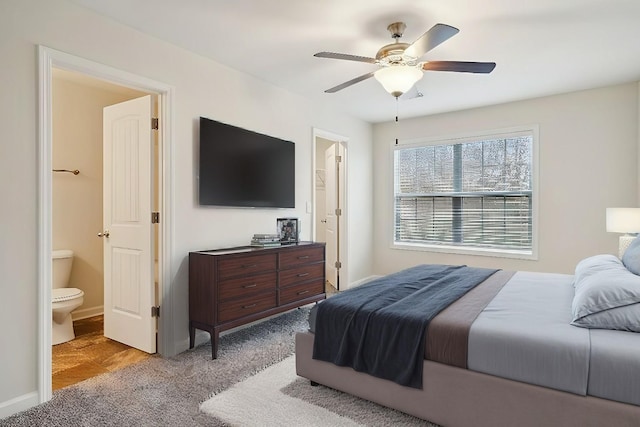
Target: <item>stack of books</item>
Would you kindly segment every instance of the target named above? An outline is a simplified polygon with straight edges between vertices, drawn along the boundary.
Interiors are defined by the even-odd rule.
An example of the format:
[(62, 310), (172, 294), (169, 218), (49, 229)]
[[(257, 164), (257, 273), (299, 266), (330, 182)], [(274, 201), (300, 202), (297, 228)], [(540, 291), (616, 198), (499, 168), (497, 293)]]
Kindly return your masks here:
[(277, 234), (254, 234), (254, 235), (251, 241), (251, 246), (264, 247), (272, 247), (281, 245), (279, 237)]

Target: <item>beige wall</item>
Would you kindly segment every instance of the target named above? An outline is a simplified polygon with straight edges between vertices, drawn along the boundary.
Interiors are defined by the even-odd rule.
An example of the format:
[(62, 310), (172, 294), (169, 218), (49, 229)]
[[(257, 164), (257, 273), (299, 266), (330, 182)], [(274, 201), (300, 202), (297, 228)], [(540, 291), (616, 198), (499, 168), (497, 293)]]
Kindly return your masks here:
[[(465, 264), (514, 270), (521, 270), (572, 273), (576, 263), (584, 257), (600, 253), (617, 253), (617, 235), (605, 231), (605, 208), (616, 206), (637, 206), (638, 182), (638, 85), (634, 83), (451, 113), (375, 125), (374, 132), (374, 265), (378, 274), (387, 273), (421, 263)], [(539, 256), (537, 261), (532, 261), (480, 256), (459, 255), (391, 249), (392, 227), (391, 167), (390, 148), (397, 135), (401, 139), (444, 136), (528, 125), (539, 125), (539, 228), (538, 237)]]
[[(3, 0), (0, 12), (0, 55), (7, 66), (0, 68), (0, 199), (3, 203), (0, 213), (0, 301), (4, 302), (0, 315), (0, 339), (2, 343), (0, 373), (0, 417), (38, 401), (38, 267), (37, 258), (39, 221), (38, 216), (38, 63), (37, 48), (40, 44), (172, 86), (174, 90), (173, 154), (170, 160), (173, 167), (173, 247), (168, 261), (170, 272), (166, 289), (173, 301), (170, 354), (188, 349), (188, 251), (246, 244), (254, 233), (274, 229), (277, 216), (296, 216), (308, 225), (312, 217), (306, 211), (306, 202), (312, 200), (312, 128), (316, 128), (348, 137), (350, 154), (349, 175), (349, 221), (348, 282), (355, 281), (370, 274), (372, 209), (371, 170), (371, 125), (227, 67), (126, 27), (66, 0)], [(296, 208), (283, 210), (225, 209), (197, 206), (196, 197), (198, 116), (203, 116), (296, 142)], [(301, 239), (309, 239), (311, 227), (303, 227)], [(216, 28), (212, 28), (212, 37), (225, 37)]]
[(111, 87), (105, 84), (97, 86), (86, 80), (74, 81), (74, 75), (67, 72), (55, 71), (52, 90), (53, 132), (52, 162), (54, 169), (78, 169), (81, 174), (54, 173), (52, 179), (52, 249), (70, 249), (74, 251), (74, 257), (70, 285), (84, 291), (84, 303), (73, 313), (75, 319), (103, 313), (103, 241), (96, 235), (102, 228), (102, 160), (103, 156), (102, 135), (102, 115), (103, 107), (145, 95), (130, 89)]

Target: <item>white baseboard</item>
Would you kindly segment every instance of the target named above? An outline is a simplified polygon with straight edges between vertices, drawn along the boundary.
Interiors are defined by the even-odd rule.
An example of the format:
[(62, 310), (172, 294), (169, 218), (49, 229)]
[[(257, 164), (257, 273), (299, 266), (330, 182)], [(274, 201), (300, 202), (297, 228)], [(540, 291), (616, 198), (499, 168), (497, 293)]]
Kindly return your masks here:
[(88, 318), (104, 314), (104, 306), (99, 306), (93, 307), (72, 311), (72, 320), (74, 321)]
[(359, 286), (377, 278), (382, 277), (381, 275), (373, 275), (356, 281), (349, 284), (348, 288), (351, 288)]
[(9, 400), (4, 402), (0, 402), (0, 420), (7, 417), (30, 408), (38, 405), (39, 403), (38, 393), (35, 391)]

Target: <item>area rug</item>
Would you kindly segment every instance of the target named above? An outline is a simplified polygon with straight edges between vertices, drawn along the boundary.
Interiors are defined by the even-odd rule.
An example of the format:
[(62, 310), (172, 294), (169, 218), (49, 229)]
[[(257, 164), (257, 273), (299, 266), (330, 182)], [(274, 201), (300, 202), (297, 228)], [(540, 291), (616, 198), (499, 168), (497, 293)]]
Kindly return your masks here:
[(422, 426), (437, 427), (436, 425), (405, 414), (323, 386), (312, 387), (308, 380), (298, 377), (295, 372), (295, 356), (291, 356), (282, 361), (212, 397), (199, 407), (202, 411), (224, 421), (233, 426), (340, 426)]

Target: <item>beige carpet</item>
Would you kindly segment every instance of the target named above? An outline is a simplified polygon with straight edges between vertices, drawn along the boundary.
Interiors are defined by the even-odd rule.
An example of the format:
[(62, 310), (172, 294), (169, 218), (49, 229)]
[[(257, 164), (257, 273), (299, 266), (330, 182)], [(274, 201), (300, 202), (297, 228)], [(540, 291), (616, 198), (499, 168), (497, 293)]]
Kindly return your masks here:
[(220, 337), (219, 359), (212, 360), (210, 343), (200, 346), (171, 358), (151, 357), (144, 361), (117, 371), (104, 374), (54, 392), (51, 401), (6, 418), (0, 420), (0, 427), (94, 427), (98, 426), (175, 427), (222, 427), (228, 424), (199, 410), (200, 404), (211, 397), (212, 393), (219, 393), (294, 354), (294, 333), (308, 329), (309, 306), (282, 315)]
[(435, 426), (416, 418), (346, 394), (322, 386), (312, 387), (307, 380), (298, 377), (295, 373), (295, 356), (290, 356), (284, 360), (235, 385), (202, 403), (200, 410), (233, 426), (375, 426)]

